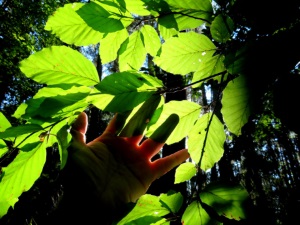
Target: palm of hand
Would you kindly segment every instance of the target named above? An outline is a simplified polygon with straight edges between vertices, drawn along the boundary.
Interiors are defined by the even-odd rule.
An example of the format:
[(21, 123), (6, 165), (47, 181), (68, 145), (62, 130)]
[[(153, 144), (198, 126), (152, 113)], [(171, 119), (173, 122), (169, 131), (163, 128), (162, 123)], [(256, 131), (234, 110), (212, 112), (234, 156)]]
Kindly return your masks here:
[(186, 160), (189, 156), (186, 149), (177, 152), (172, 155), (157, 160), (152, 163), (151, 158), (163, 147), (163, 143), (158, 143), (150, 139), (145, 140), (140, 145), (143, 135), (127, 138), (115, 136), (115, 123), (116, 117), (114, 117), (102, 135), (86, 145), (85, 140), (85, 134), (87, 127), (87, 118), (85, 114), (81, 114), (73, 126), (72, 133), (73, 137), (72, 148), (71, 156), (74, 161), (88, 176), (95, 188), (93, 192), (102, 203), (109, 204), (113, 203), (117, 205), (128, 202), (134, 202), (143, 194), (145, 194), (151, 183), (174, 167)]

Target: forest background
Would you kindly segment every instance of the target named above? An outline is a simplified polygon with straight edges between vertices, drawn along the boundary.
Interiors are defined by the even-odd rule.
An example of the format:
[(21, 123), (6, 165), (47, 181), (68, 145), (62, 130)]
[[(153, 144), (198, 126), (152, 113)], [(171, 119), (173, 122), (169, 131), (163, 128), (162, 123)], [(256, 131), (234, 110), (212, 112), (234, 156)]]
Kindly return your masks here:
[[(159, 1), (136, 0), (132, 1), (106, 1), (113, 3), (105, 5), (104, 1), (86, 2), (75, 5), (69, 4), (77, 1), (1, 1), (0, 22), (0, 104), (1, 111), (0, 142), (0, 200), (1, 224), (41, 224), (50, 215), (63, 191), (58, 177), (66, 159), (62, 158), (66, 141), (61, 141), (61, 128), (54, 127), (62, 121), (71, 123), (79, 111), (85, 110), (89, 116), (90, 124), (87, 137), (90, 141), (100, 134), (113, 114), (120, 111), (118, 105), (124, 98), (131, 102), (124, 112), (130, 112), (127, 123), (131, 125), (130, 119), (135, 113), (140, 120), (144, 113), (137, 113), (143, 103), (150, 99), (157, 105), (146, 134), (150, 135), (162, 122), (159, 118), (166, 118), (174, 111), (180, 118), (178, 126), (184, 133), (176, 131), (162, 151), (161, 157), (187, 145), (192, 148), (192, 161), (153, 183), (148, 193), (158, 197), (158, 201), (169, 202), (170, 213), (151, 218), (151, 223), (164, 224), (214, 224), (293, 224), (300, 209), (299, 172), (299, 138), (300, 126), (298, 104), (299, 100), (300, 24), (300, 2), (293, 0), (278, 4), (272, 1), (224, 0), (211, 1), (207, 0), (182, 2), (173, 0)], [(7, 191), (10, 185), (16, 185), (7, 175), (21, 172), (10, 170), (10, 166), (21, 157), (39, 152), (36, 148), (45, 150), (45, 161), (39, 163), (42, 173), (27, 184), (27, 190), (14, 193)], [(48, 53), (58, 61), (49, 61), (54, 65), (62, 60), (64, 54), (78, 62), (70, 71), (76, 73), (81, 69), (85, 77), (78, 79), (77, 86), (66, 80), (63, 86), (47, 78), (40, 78), (36, 70), (41, 68)], [(235, 205), (227, 202), (237, 200), (230, 197), (221, 200), (212, 199), (203, 194), (222, 190), (228, 197), (237, 190), (233, 183), (243, 187)], [(78, 12), (89, 29), (75, 32), (68, 23), (72, 23), (72, 12)], [(134, 86), (131, 95), (124, 97), (122, 93), (115, 93), (110, 86), (117, 81)], [(58, 87), (74, 97), (77, 102), (67, 102), (63, 97), (37, 92)], [(86, 17), (88, 10), (99, 13), (104, 21), (113, 26), (96, 25), (91, 17)], [(32, 144), (29, 135), (45, 145), (30, 145), (32, 149), (22, 143)], [(73, 50), (85, 56), (94, 67), (94, 72), (88, 63), (79, 57)], [(106, 95), (106, 102), (97, 102), (92, 96), (100, 97)], [(13, 203), (4, 197), (12, 193), (17, 200)], [(175, 191), (171, 200), (160, 194)], [(138, 220), (143, 224), (143, 216), (136, 216), (128, 224)], [(86, 80), (91, 74), (97, 76), (92, 83)], [(84, 88), (94, 86), (97, 91), (91, 93)], [(60, 68), (63, 72), (71, 63), (67, 62)], [(32, 101), (42, 97), (45, 104)], [(250, 195), (245, 202), (243, 189)], [(154, 97), (158, 95), (163, 97), (158, 103)], [(120, 97), (115, 103), (109, 96)], [(25, 104), (33, 109), (27, 110), (21, 107)], [(46, 114), (42, 119), (36, 110)], [(141, 82), (134, 87), (136, 77)], [(63, 28), (56, 25), (66, 21)], [(55, 108), (65, 112), (59, 115)], [(36, 65), (35, 69), (28, 69), (30, 65)], [(120, 79), (122, 75), (133, 78)], [(54, 110), (46, 107), (49, 103)], [(209, 148), (215, 149), (210, 155)], [(112, 46), (111, 39), (117, 41)], [(25, 163), (23, 169), (29, 170)]]

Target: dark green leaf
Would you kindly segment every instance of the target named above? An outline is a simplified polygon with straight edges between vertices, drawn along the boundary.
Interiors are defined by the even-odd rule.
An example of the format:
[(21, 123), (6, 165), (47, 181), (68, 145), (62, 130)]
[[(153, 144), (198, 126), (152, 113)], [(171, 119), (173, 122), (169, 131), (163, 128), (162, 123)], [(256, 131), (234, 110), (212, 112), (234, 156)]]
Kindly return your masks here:
[(159, 94), (154, 94), (142, 104), (139, 108), (129, 120), (119, 134), (119, 136), (126, 137), (130, 137), (143, 134), (154, 112), (160, 103), (162, 98)]
[(120, 16), (119, 19), (115, 18), (111, 18), (112, 14), (112, 13), (108, 11), (107, 5), (94, 2), (91, 2), (86, 4), (79, 9), (77, 11), (78, 15), (84, 20), (89, 27), (93, 28), (93, 30), (98, 31), (102, 33), (106, 33), (115, 32), (124, 29), (124, 27), (120, 20)]
[(204, 190), (204, 191), (200, 193), (200, 197), (202, 201), (213, 208), (220, 216), (224, 216), (230, 219), (240, 220), (246, 218), (246, 211), (244, 205), (249, 196), (246, 190), (242, 186), (238, 185), (219, 183), (215, 183), (213, 184), (209, 184)]
[(162, 87), (161, 81), (149, 75), (144, 74), (135, 72), (123, 72), (110, 75), (104, 78), (102, 82), (95, 86), (99, 90), (104, 94), (108, 94), (112, 96), (112, 99), (107, 104), (104, 108), (104, 110), (115, 112), (124, 112), (128, 111), (132, 109), (152, 96), (156, 92), (157, 88)]
[(183, 197), (181, 193), (179, 192), (176, 193), (172, 191), (171, 191), (166, 194), (162, 194), (158, 197), (160, 197), (160, 201), (167, 206), (168, 209), (173, 213), (177, 213), (180, 209), (182, 205), (183, 201)]
[(159, 218), (162, 216), (167, 215), (170, 211), (164, 207), (162, 205), (160, 201), (159, 202), (159, 197), (148, 194), (144, 194), (146, 195), (141, 196), (137, 202), (134, 208), (120, 221), (116, 224), (119, 225), (128, 224), (129, 222), (145, 217), (155, 217)]
[(16, 137), (24, 134), (35, 133), (35, 132), (43, 130), (43, 127), (39, 126), (41, 125), (33, 124), (26, 124), (24, 125), (20, 125), (16, 127), (10, 127), (3, 132), (0, 132), (0, 138), (1, 138)]
[(2, 132), (6, 130), (7, 128), (11, 127), (11, 125), (9, 121), (7, 119), (1, 111), (0, 113), (0, 132)]
[(221, 14), (217, 16), (212, 23), (211, 27), (211, 31), (210, 29), (213, 39), (214, 39), (219, 42), (224, 43), (230, 39), (233, 32), (234, 26), (232, 19), (229, 17)]

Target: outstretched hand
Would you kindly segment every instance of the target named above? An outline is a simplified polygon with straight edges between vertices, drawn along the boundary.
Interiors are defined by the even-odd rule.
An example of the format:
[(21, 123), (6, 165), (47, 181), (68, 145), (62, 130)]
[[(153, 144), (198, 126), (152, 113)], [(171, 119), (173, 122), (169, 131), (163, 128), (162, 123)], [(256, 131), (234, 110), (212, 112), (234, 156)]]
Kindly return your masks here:
[[(110, 211), (116, 211), (122, 204), (130, 202), (135, 202), (141, 195), (145, 194), (151, 183), (156, 179), (160, 177), (173, 168), (186, 160), (189, 156), (188, 151), (184, 149), (166, 157), (151, 161), (151, 158), (159, 152), (165, 143), (157, 143), (151, 139), (147, 139), (142, 142), (143, 137), (142, 135), (131, 137), (120, 137), (116, 135), (116, 119), (117, 115), (114, 116), (101, 136), (86, 144), (85, 132), (87, 131), (88, 121), (86, 113), (81, 113), (75, 122), (72, 127), (71, 132), (73, 138), (69, 150), (69, 158), (78, 170), (81, 170), (86, 178), (86, 186), (90, 188), (85, 192), (89, 192), (89, 196), (93, 196), (92, 201), (95, 207), (105, 211), (108, 215)], [(80, 182), (79, 176), (77, 181)]]

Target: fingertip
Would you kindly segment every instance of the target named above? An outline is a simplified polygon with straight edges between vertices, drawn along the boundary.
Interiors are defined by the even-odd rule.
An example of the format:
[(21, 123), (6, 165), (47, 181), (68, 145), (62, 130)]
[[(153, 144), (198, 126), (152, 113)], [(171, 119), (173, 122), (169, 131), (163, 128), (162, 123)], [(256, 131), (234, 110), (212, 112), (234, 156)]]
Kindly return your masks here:
[(73, 129), (83, 134), (85, 134), (87, 130), (88, 122), (88, 118), (86, 113), (85, 112), (81, 112), (78, 116), (74, 123), (72, 125), (72, 129)]
[(186, 161), (190, 156), (187, 149), (183, 149), (181, 150), (176, 152), (163, 158), (157, 160), (153, 162), (154, 172), (155, 173), (157, 178), (163, 175), (182, 163)]

